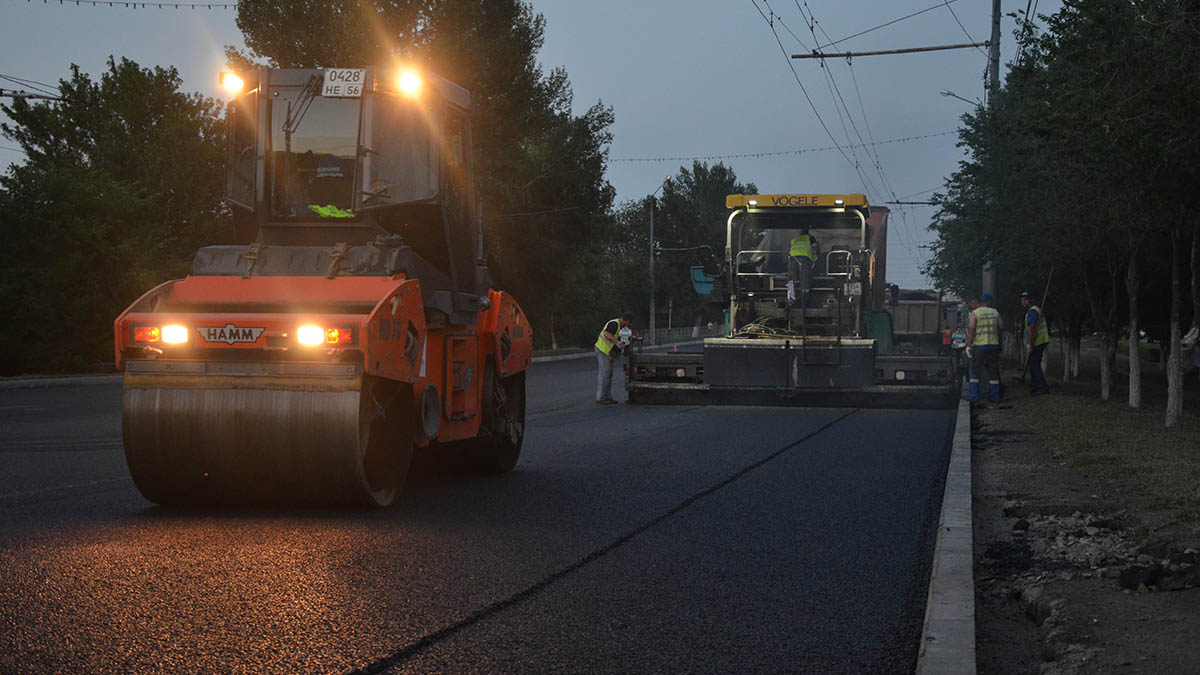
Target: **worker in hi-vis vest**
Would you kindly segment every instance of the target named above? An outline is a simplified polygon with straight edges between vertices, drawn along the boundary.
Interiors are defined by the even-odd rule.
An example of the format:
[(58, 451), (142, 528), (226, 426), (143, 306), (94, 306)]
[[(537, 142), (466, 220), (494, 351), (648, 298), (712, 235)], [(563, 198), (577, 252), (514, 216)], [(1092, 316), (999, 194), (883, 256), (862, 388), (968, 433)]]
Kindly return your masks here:
[(789, 280), (787, 286), (787, 295), (789, 307), (799, 304), (800, 307), (807, 307), (808, 303), (812, 270), (819, 252), (819, 246), (815, 238), (805, 228), (801, 233), (791, 240), (789, 249), (788, 266)]
[(631, 327), (633, 316), (630, 312), (626, 312), (620, 317), (606, 322), (595, 343), (595, 350), (598, 362), (598, 373), (596, 397), (597, 403), (605, 405), (618, 403), (612, 397), (611, 391), (614, 363), (620, 356), (624, 348), (628, 346), (631, 336)]
[(974, 310), (970, 316), (966, 341), (966, 348), (973, 367), (969, 375), (969, 397), (972, 402), (981, 401), (980, 376), (986, 372), (988, 379), (988, 400), (996, 404), (1001, 401), (1001, 382), (999, 366), (1001, 339), (1001, 332), (1004, 328), (1003, 321), (998, 311), (992, 307), (993, 297), (985, 292), (979, 298), (981, 306)]
[(1033, 298), (1029, 291), (1021, 292), (1021, 304), (1026, 309), (1025, 322), (1025, 343), (1028, 349), (1027, 365), (1030, 375), (1030, 393), (1035, 396), (1049, 393), (1049, 387), (1042, 366), (1043, 355), (1050, 341), (1047, 322), (1042, 313), (1041, 308), (1033, 303)]

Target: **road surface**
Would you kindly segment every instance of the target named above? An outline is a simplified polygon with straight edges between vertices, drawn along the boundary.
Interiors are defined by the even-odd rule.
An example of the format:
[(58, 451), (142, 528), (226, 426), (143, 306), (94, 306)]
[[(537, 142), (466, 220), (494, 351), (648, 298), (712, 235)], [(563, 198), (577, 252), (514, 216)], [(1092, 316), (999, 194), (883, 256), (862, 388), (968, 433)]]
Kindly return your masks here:
[(529, 417), (525, 449), (516, 471), (501, 477), (463, 477), (423, 461), (398, 506), (380, 512), (167, 510), (143, 501), (126, 473), (121, 447), (119, 383), (0, 389), (0, 672), (628, 672), (733, 672), (910, 673), (915, 664), (954, 411), (595, 406), (593, 358), (536, 364), (529, 380)]

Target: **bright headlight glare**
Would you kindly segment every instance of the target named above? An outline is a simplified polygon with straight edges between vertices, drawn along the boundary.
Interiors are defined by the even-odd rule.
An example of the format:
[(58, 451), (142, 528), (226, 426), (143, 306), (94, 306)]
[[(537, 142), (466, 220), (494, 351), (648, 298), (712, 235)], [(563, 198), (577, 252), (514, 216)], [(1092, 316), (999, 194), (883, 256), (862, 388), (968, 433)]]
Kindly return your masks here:
[(399, 73), (396, 80), (397, 86), (401, 92), (408, 96), (413, 96), (417, 94), (421, 88), (422, 84), (422, 80), (418, 74), (410, 70), (406, 70)]
[(322, 327), (314, 324), (307, 324), (299, 327), (297, 331), (297, 339), (300, 344), (306, 346), (318, 346), (323, 344), (325, 339), (325, 332)]
[(236, 94), (244, 87), (244, 80), (234, 72), (222, 72), (220, 75), (220, 83), (228, 92)]
[(189, 331), (186, 326), (175, 324), (170, 324), (162, 327), (161, 334), (162, 342), (166, 344), (183, 344), (187, 342)]

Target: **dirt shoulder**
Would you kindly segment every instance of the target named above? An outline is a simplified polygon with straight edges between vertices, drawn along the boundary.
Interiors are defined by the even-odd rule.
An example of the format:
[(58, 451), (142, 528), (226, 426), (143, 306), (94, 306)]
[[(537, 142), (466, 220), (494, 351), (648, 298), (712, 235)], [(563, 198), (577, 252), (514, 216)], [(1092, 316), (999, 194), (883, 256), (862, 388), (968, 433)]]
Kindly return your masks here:
[(1051, 396), (1032, 398), (1014, 382), (1005, 403), (972, 411), (974, 540), (976, 599), (976, 644), (979, 674), (1046, 673), (1200, 673), (1200, 479), (1200, 428), (1194, 403), (1188, 410), (1189, 424), (1177, 431), (1160, 430), (1162, 417), (1153, 410), (1130, 411), (1119, 401), (1100, 403), (1086, 384), (1057, 386)]

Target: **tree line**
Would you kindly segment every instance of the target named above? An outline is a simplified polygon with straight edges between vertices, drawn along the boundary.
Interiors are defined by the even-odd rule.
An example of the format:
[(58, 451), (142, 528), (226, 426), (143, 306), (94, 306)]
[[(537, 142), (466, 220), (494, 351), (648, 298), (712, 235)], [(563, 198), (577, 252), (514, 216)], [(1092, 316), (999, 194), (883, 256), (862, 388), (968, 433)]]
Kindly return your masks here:
[(982, 263), (990, 261), (998, 274), (998, 305), (1016, 309), (1018, 292), (1028, 289), (1039, 302), (1051, 274), (1046, 313), (1070, 346), (1064, 376), (1077, 375), (1079, 344), (1086, 331), (1098, 334), (1101, 399), (1113, 397), (1119, 340), (1129, 341), (1129, 406), (1142, 407), (1140, 346), (1142, 332), (1168, 349), (1166, 426), (1176, 425), (1182, 413), (1185, 351), (1194, 348), (1200, 329), (1200, 127), (1200, 6), (1195, 0), (1066, 0), (1039, 30), (1032, 19), (1018, 13), (1018, 55), (1001, 89), (991, 92), (989, 104), (964, 116), (959, 140), (967, 155), (935, 199), (939, 207), (930, 229), (938, 235), (926, 271), (941, 287), (972, 296), (980, 294)]
[[(574, 115), (571, 84), (564, 69), (543, 70), (537, 60), (546, 21), (521, 0), (272, 0), (239, 3), (237, 19), (248, 50), (226, 49), (227, 60), (234, 67), (310, 68), (393, 62), (400, 58), (423, 64), (471, 91), (476, 182), (483, 211), (485, 250), (496, 285), (514, 294), (533, 322), (536, 347), (590, 345), (605, 320), (631, 310), (645, 327), (648, 309), (649, 208), (655, 211), (656, 240), (665, 245), (723, 244), (724, 195), (747, 189), (725, 165), (683, 167), (654, 191), (662, 195), (615, 205), (615, 192), (605, 177), (615, 111), (601, 101)], [(222, 202), (225, 135), (223, 102), (181, 90), (182, 80), (175, 68), (112, 58), (96, 80), (76, 67), (59, 82), (57, 101), (17, 99), (0, 106), (10, 119), (0, 131), (26, 154), (0, 178), (0, 307), (4, 308), (5, 330), (0, 333), (0, 375), (104, 370), (112, 361), (112, 321), (130, 302), (160, 282), (184, 276), (198, 247), (234, 241), (230, 213)], [(688, 282), (689, 258), (663, 258), (656, 285), (656, 300), (690, 322), (707, 318)]]

